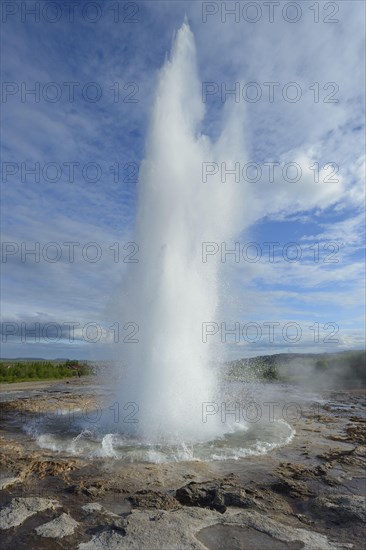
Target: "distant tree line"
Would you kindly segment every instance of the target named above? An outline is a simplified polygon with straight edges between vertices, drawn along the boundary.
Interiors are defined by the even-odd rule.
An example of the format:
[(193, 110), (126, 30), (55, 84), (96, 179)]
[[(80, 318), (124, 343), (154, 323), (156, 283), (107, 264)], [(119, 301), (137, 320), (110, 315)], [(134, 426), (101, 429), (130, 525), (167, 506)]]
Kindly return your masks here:
[(36, 380), (59, 379), (74, 377), (80, 376), (87, 375), (92, 373), (91, 368), (85, 363), (77, 361), (68, 360), (61, 363), (57, 363), (50, 361), (20, 361), (12, 362), (8, 360), (0, 363), (0, 383), (5, 382), (16, 382)]

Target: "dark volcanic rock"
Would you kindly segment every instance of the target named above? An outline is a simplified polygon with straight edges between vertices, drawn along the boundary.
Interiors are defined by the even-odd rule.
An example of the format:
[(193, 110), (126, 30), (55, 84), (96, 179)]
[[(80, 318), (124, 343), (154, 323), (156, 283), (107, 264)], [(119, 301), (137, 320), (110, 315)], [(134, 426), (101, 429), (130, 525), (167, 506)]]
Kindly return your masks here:
[(334, 448), (326, 451), (321, 454), (317, 455), (320, 458), (329, 462), (336, 461), (341, 461), (346, 457), (353, 455), (357, 450), (357, 447), (350, 449)]
[(167, 494), (162, 493), (157, 491), (147, 490), (141, 490), (132, 495), (128, 499), (134, 507), (148, 509), (152, 508), (158, 510), (168, 510), (180, 508), (180, 502), (175, 498)]
[(86, 495), (90, 497), (99, 497), (105, 494), (109, 483), (105, 480), (101, 481), (96, 481), (92, 483), (84, 480), (81, 480), (76, 484), (69, 486), (69, 491), (77, 495)]
[(285, 494), (293, 497), (297, 497), (314, 496), (312, 492), (308, 488), (307, 484), (303, 481), (296, 481), (291, 478), (279, 477), (278, 480), (271, 485), (271, 488), (275, 491), (281, 494)]
[(348, 439), (353, 442), (364, 444), (366, 443), (366, 432), (365, 427), (362, 423), (358, 425), (352, 425), (346, 428), (346, 432), (348, 436)]
[(319, 480), (331, 486), (337, 484), (336, 479), (330, 476), (328, 470), (331, 470), (332, 466), (330, 463), (309, 467), (296, 463), (286, 463), (282, 462), (276, 470), (277, 476), (277, 480), (271, 484), (271, 488), (278, 493), (288, 495), (294, 498), (315, 496), (316, 484)]
[(192, 482), (180, 488), (176, 492), (176, 499), (182, 504), (188, 506), (195, 506), (217, 510), (221, 513), (225, 512), (228, 506), (233, 506), (246, 508), (254, 505), (254, 499), (247, 496), (245, 490), (230, 483), (217, 481), (201, 483)]
[(312, 504), (313, 508), (322, 514), (323, 518), (326, 518), (337, 523), (347, 523), (350, 521), (366, 522), (366, 506), (364, 497), (359, 495), (328, 495), (326, 496), (321, 496), (315, 499)]

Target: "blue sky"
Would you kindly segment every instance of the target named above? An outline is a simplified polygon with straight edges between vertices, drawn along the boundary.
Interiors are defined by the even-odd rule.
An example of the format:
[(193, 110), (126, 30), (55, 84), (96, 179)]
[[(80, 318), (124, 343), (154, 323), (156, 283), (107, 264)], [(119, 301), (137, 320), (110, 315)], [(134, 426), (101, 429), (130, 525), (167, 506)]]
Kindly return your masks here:
[[(314, 2), (301, 1), (284, 13), (285, 1), (276, 6), (272, 23), (265, 4), (259, 2), (258, 22), (252, 22), (254, 11), (245, 11), (247, 2), (237, 2), (239, 13), (224, 16), (234, 2), (76, 2), (73, 22), (63, 2), (55, 2), (35, 20), (33, 15), (22, 12), (21, 2), (14, 2), (14, 13), (3, 9), (2, 38), (2, 313), (3, 329), (2, 356), (67, 357), (97, 359), (104, 356), (106, 348), (85, 338), (79, 328), (94, 322), (105, 329), (100, 343), (111, 341), (113, 321), (106, 312), (121, 284), (126, 265), (122, 260), (132, 249), (122, 249), (131, 239), (136, 210), (138, 169), (144, 156), (145, 139), (155, 95), (158, 72), (170, 50), (174, 34), (186, 15), (196, 40), (199, 73), (202, 83), (211, 83), (216, 91), (205, 98), (206, 112), (202, 131), (213, 138), (217, 137), (225, 111), (220, 90), (237, 88), (238, 96), (226, 95), (226, 102), (245, 102), (246, 149), (240, 161), (240, 169), (251, 162), (262, 168), (262, 178), (249, 184), (243, 230), (226, 247), (256, 243), (262, 254), (256, 263), (242, 256), (238, 263), (230, 255), (222, 265), (223, 307), (219, 315), (228, 323), (279, 322), (278, 338), (227, 343), (231, 358), (290, 350), (317, 352), (364, 347), (364, 194), (365, 148), (364, 75), (365, 4), (359, 1), (319, 2), (319, 22), (315, 22)], [(39, 339), (29, 336), (22, 343), (9, 327), (24, 324), (30, 329), (35, 322), (65, 327), (60, 335)], [(303, 328), (298, 342), (283, 339), (282, 329), (289, 321)], [(283, 167), (293, 163), (302, 169), (300, 181), (292, 183), (283, 178)], [(330, 329), (328, 322), (338, 326), (337, 342), (324, 341)], [(22, 248), (40, 246), (39, 262), (33, 255), (22, 256)], [(299, 261), (287, 261), (295, 249), (284, 247), (293, 242), (302, 253)], [(266, 163), (276, 163), (274, 182), (268, 181)], [(39, 181), (26, 171), (37, 164), (41, 167)], [(260, 90), (261, 98), (254, 103), (246, 93)], [(39, 84), (39, 98), (23, 92), (34, 87)], [(320, 341), (314, 341), (313, 323), (319, 323)], [(79, 323), (71, 343), (68, 325)], [(70, 262), (70, 242), (75, 242), (75, 260)], [(319, 182), (315, 180), (314, 162), (320, 164)], [(273, 101), (269, 98), (269, 82), (275, 83)], [(338, 166), (338, 173), (332, 177), (328, 163)], [(93, 262), (88, 259), (101, 250), (100, 260)], [(58, 6), (59, 22), (49, 22), (56, 15), (54, 4)], [(270, 258), (268, 242), (277, 243)], [(61, 249), (62, 255), (56, 262), (50, 260)], [(118, 21), (112, 7), (119, 6)], [(298, 101), (291, 101), (296, 93), (300, 94)], [(115, 262), (117, 246), (121, 255)]]

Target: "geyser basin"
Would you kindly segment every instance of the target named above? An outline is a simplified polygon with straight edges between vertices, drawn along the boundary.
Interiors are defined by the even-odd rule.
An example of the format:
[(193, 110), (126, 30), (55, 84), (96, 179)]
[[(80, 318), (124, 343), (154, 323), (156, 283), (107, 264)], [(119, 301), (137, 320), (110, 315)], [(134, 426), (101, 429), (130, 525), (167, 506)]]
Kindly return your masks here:
[[(111, 407), (85, 409), (64, 407), (57, 410), (52, 409), (46, 414), (34, 414), (22, 426), (41, 448), (49, 449), (63, 456), (75, 455), (91, 459), (110, 458), (130, 462), (165, 462), (191, 460), (207, 461), (233, 459), (255, 455), (265, 454), (290, 442), (295, 433), (289, 423), (291, 417), (284, 418), (280, 413), (284, 410), (284, 404), (288, 403), (291, 391), (287, 388), (269, 384), (251, 384), (227, 381), (221, 384), (220, 400), (216, 405), (212, 404), (206, 406), (207, 415), (201, 418), (202, 425), (210, 428), (210, 423), (217, 428), (217, 420), (221, 429), (221, 435), (209, 438), (212, 431), (208, 430), (206, 440), (200, 439), (203, 433), (197, 429), (197, 437), (184, 438), (179, 433), (171, 434), (162, 433), (157, 442), (154, 434), (150, 440), (139, 433), (138, 422), (123, 422), (127, 420), (138, 420), (138, 414), (134, 407), (120, 408), (119, 413), (115, 403)], [(246, 410), (247, 420), (242, 417), (242, 410)], [(80, 395), (81, 401), (85, 400), (85, 396)], [(105, 394), (100, 397), (106, 401)]]
[(236, 427), (231, 426), (230, 431), (215, 439), (203, 442), (195, 441), (177, 441), (173, 443), (150, 443), (135, 436), (118, 433), (101, 433), (97, 426), (91, 426), (80, 430), (80, 424), (86, 421), (75, 413), (72, 425), (66, 413), (63, 418), (58, 415), (50, 415), (27, 425), (26, 430), (35, 439), (39, 447), (59, 452), (63, 455), (74, 455), (92, 459), (107, 457), (118, 459), (128, 462), (161, 462), (199, 460), (203, 461), (233, 459), (254, 455), (264, 454), (278, 447), (285, 445), (290, 442), (295, 432), (288, 423), (280, 419), (270, 422), (262, 421), (245, 426), (241, 424)]

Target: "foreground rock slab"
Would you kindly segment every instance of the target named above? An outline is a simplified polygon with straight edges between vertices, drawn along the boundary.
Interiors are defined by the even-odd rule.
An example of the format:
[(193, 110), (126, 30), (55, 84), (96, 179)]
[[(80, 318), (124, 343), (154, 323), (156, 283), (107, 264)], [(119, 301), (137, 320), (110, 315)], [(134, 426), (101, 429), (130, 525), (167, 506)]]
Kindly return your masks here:
[(295, 550), (336, 550), (352, 548), (352, 544), (345, 544), (331, 541), (325, 536), (313, 531), (297, 528), (280, 523), (258, 513), (245, 511), (240, 512), (229, 510), (224, 514), (217, 511), (200, 508), (184, 508), (174, 511), (159, 511), (155, 512), (135, 510), (125, 520), (124, 529), (119, 532), (111, 529), (104, 530), (96, 535), (88, 542), (79, 544), (78, 550), (138, 550), (142, 548), (169, 550), (177, 549), (204, 550), (211, 547), (201, 542), (203, 531), (207, 532), (209, 528), (226, 529), (228, 538), (240, 530), (244, 535), (240, 543), (245, 545), (245, 535), (250, 548), (264, 548), (263, 544), (272, 550), (282, 549)]
[(334, 541), (330, 541), (326, 536), (310, 530), (299, 528), (295, 528), (289, 525), (286, 525), (269, 518), (269, 517), (253, 512), (247, 512), (245, 515), (232, 513), (232, 522), (240, 525), (253, 528), (260, 532), (271, 536), (275, 540), (286, 542), (303, 543), (300, 547), (306, 550), (329, 550), (353, 548), (353, 545), (348, 543), (338, 543)]
[(39, 512), (49, 509), (53, 510), (61, 506), (56, 500), (34, 497), (25, 498), (19, 497), (14, 499), (7, 506), (0, 511), (0, 529), (5, 530), (22, 524), (25, 520)]
[(49, 522), (38, 527), (35, 530), (37, 534), (43, 537), (56, 538), (62, 538), (66, 536), (72, 535), (76, 529), (80, 524), (69, 515), (64, 512), (62, 515)]
[(90, 541), (86, 543), (82, 543), (78, 546), (78, 550), (117, 550), (125, 548), (124, 543), (124, 537), (116, 532), (114, 531), (103, 531), (103, 532), (93, 537)]

